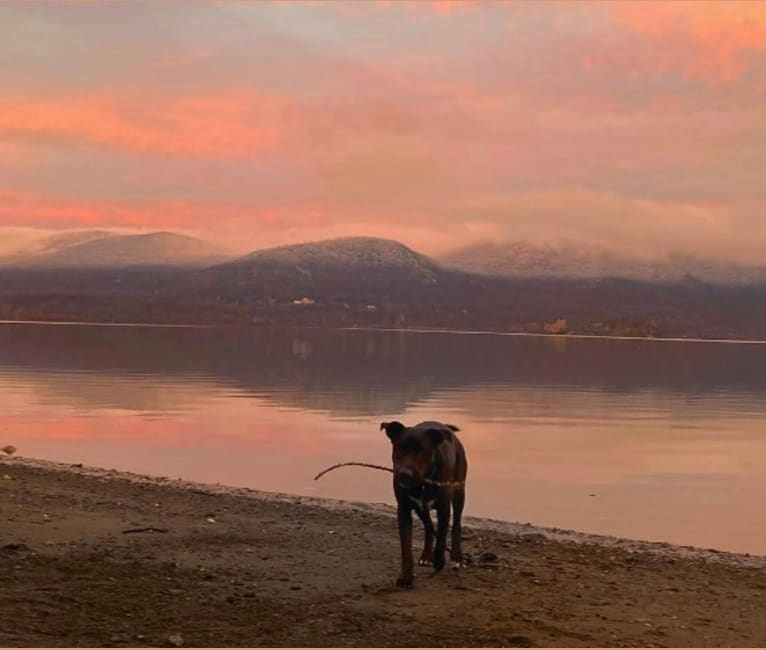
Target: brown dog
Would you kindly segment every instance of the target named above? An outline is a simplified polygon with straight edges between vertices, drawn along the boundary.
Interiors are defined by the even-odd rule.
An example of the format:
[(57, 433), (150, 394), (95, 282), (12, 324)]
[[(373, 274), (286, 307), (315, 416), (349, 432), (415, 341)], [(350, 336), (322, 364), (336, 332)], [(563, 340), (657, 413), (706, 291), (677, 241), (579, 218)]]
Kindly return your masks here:
[[(461, 538), (461, 520), (465, 497), (465, 483), (467, 471), (467, 460), (463, 446), (455, 434), (459, 429), (453, 425), (425, 421), (410, 428), (397, 421), (380, 424), (393, 444), (392, 456), (394, 476), (393, 483), (397, 504), (398, 523), (401, 548), (401, 573), (396, 583), (399, 588), (412, 588), (414, 576), (412, 548), (412, 510), (414, 509), (425, 527), (425, 545), (419, 561), (420, 565), (433, 565), (438, 573), (445, 565), (446, 542), (451, 509), (454, 508), (452, 535), (451, 559), (456, 567), (462, 565)], [(436, 545), (434, 550), (434, 528), (430, 513), (431, 508), (437, 511)]]

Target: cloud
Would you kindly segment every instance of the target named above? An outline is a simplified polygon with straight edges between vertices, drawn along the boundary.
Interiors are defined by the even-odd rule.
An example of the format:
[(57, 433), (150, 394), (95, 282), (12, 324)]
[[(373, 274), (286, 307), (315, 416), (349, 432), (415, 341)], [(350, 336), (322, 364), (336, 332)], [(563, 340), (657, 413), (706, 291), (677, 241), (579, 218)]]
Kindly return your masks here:
[(0, 97), (0, 137), (23, 138), (27, 136), (38, 138), (75, 140), (148, 154), (179, 157), (217, 158), (222, 157), (248, 158), (276, 145), (279, 138), (281, 102), (277, 98), (257, 96), (251, 93), (239, 92), (232, 94), (221, 93), (215, 96), (195, 96), (120, 98), (108, 95), (37, 99), (32, 100)]
[(454, 208), (459, 212), (505, 226), (500, 239), (525, 240), (540, 243), (557, 243), (563, 241), (576, 241), (620, 250), (633, 256), (650, 257), (675, 252), (708, 256), (714, 258), (733, 257), (740, 261), (762, 264), (762, 251), (766, 243), (766, 228), (756, 221), (743, 220), (740, 212), (725, 204), (703, 202), (657, 201), (627, 197), (607, 192), (599, 192), (575, 186), (487, 197)]
[(441, 0), (432, 2), (431, 1), (430, 6), (434, 12), (440, 15), (448, 15), (465, 11), (471, 10), (476, 8), (476, 3), (469, 0)]
[(619, 22), (650, 40), (654, 55), (648, 58), (664, 62), (666, 66), (692, 78), (715, 84), (731, 82), (744, 75), (752, 63), (752, 55), (766, 53), (766, 5), (756, 2), (730, 1), (726, 2), (645, 2), (615, 3), (614, 8)]
[(60, 227), (95, 225), (189, 229), (245, 247), (345, 234), (390, 235), (432, 253), (485, 237), (585, 237), (620, 246), (639, 244), (648, 251), (677, 247), (730, 256), (763, 241), (759, 227), (766, 195), (760, 172), (766, 162), (766, 12), (758, 3), (423, 3), (142, 3), (0, 6), (0, 179), (0, 222), (6, 225)]

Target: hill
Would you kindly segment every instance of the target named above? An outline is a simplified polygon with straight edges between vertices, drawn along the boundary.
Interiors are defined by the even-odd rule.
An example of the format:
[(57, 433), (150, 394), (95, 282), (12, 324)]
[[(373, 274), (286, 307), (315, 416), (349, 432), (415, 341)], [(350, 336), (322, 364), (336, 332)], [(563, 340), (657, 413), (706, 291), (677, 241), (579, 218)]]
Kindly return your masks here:
[(440, 268), (436, 262), (395, 241), (375, 238), (353, 237), (293, 245), (261, 250), (222, 264), (216, 265), (199, 272), (196, 277), (197, 285), (222, 296), (241, 298), (268, 296), (278, 299), (314, 299), (358, 301), (373, 303), (404, 300), (408, 296), (422, 296), (432, 291), (449, 273)]
[(647, 282), (678, 282), (693, 278), (704, 282), (722, 284), (749, 284), (766, 283), (766, 267), (723, 262), (689, 255), (674, 253), (652, 259), (633, 257), (606, 248), (569, 243), (554, 245), (536, 245), (524, 242), (475, 244), (443, 256), (439, 261), (445, 266), (468, 272), (507, 277), (552, 278), (601, 278), (612, 277)]
[[(368, 238), (346, 238), (267, 249), (211, 266), (156, 264), (156, 259), (173, 260), (173, 247), (153, 245), (180, 239), (160, 233), (151, 236), (107, 237), (68, 248), (59, 253), (69, 264), (0, 268), (0, 319), (86, 320), (120, 322), (175, 322), (325, 326), (425, 327), (551, 333), (728, 338), (766, 338), (766, 283), (710, 283), (687, 275), (681, 280), (650, 281), (612, 277), (490, 275), (449, 268), (392, 240)], [(132, 248), (123, 246), (126, 238), (145, 255), (117, 255)], [(182, 239), (182, 252), (200, 250)], [(95, 248), (99, 255), (78, 255)]]
[(211, 244), (189, 236), (168, 232), (121, 235), (103, 231), (66, 232), (50, 236), (39, 242), (33, 252), (9, 260), (6, 264), (42, 268), (118, 268), (138, 266), (200, 266), (221, 261), (225, 256)]

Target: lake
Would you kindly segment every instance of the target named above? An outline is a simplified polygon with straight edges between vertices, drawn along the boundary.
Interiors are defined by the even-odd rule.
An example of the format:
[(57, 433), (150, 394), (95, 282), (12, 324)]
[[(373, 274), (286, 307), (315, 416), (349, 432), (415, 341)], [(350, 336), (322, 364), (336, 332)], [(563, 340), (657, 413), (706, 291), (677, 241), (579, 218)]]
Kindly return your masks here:
[(409, 424), (431, 418), (458, 425), (469, 457), (466, 514), (636, 538), (766, 555), (766, 525), (761, 515), (766, 489), (766, 345), (613, 340), (348, 330), (113, 327), (1, 324), (0, 329), (0, 445), (14, 444), (19, 455), (302, 495), (393, 503), (390, 475), (356, 467), (338, 469), (315, 483), (313, 476), (324, 467), (346, 460), (390, 464), (390, 444), (378, 424), (395, 418)]

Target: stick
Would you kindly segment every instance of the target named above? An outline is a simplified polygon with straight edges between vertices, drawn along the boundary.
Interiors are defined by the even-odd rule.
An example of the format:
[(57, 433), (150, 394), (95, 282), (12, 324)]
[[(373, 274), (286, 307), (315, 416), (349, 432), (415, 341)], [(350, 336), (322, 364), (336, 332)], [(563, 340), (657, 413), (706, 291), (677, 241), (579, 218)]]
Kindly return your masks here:
[(393, 474), (393, 470), (390, 468), (378, 465), (360, 462), (344, 462), (332, 466), (324, 470), (315, 476), (314, 480), (321, 478), (325, 474), (333, 470), (343, 466), (359, 466), (371, 468), (389, 472)]

